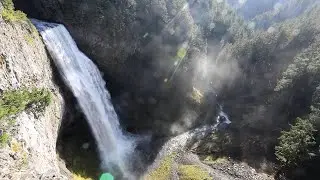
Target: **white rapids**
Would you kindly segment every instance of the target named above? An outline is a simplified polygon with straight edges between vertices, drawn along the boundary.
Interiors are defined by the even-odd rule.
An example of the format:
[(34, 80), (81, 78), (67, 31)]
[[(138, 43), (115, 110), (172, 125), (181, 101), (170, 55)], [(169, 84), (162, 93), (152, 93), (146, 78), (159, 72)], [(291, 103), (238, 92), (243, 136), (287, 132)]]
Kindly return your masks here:
[(105, 82), (102, 78), (100, 72), (94, 63), (85, 55), (79, 50), (76, 44), (67, 30), (63, 25), (59, 24), (43, 22), (38, 20), (31, 20), (40, 33), (47, 48), (64, 81), (72, 91), (86, 117), (94, 136), (99, 150), (101, 162), (101, 168), (110, 172), (123, 179), (132, 179), (130, 173), (129, 160), (133, 153), (136, 144), (132, 137), (127, 136), (122, 132), (117, 115), (112, 104), (110, 95), (105, 86)]

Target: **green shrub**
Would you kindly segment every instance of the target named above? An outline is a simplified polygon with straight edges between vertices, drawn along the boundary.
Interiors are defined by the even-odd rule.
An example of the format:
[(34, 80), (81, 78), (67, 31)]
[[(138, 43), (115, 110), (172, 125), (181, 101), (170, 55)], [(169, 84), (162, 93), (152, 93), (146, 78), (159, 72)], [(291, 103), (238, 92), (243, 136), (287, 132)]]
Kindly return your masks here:
[(18, 10), (18, 11), (4, 9), (1, 14), (3, 19), (8, 22), (24, 21), (27, 20), (27, 16), (23, 12)]
[(7, 91), (3, 93), (0, 97), (0, 119), (7, 116), (16, 114), (24, 110), (32, 105), (35, 105), (36, 110), (39, 111), (45, 110), (43, 109), (50, 104), (52, 96), (51, 95), (50, 91), (42, 89), (34, 89), (30, 91), (26, 90), (21, 90)]
[(279, 138), (279, 145), (275, 147), (275, 154), (277, 158), (280, 162), (282, 166), (294, 166), (301, 162), (310, 158), (311, 148), (316, 144), (315, 139), (313, 135), (316, 130), (314, 128), (312, 123), (308, 120), (304, 120), (300, 118), (297, 118), (295, 124), (291, 126), (290, 130), (288, 131), (283, 131), (280, 137)]
[(2, 12), (1, 13), (3, 19), (8, 22), (25, 21), (27, 20), (27, 18), (26, 14), (21, 11), (17, 10), (17, 12), (14, 8), (14, 5), (12, 1), (13, 0), (2, 0), (1, 3), (2, 3), (4, 8)]
[(10, 137), (9, 134), (5, 133), (4, 132), (1, 136), (0, 134), (0, 147), (2, 147), (6, 144), (7, 144), (8, 141)]

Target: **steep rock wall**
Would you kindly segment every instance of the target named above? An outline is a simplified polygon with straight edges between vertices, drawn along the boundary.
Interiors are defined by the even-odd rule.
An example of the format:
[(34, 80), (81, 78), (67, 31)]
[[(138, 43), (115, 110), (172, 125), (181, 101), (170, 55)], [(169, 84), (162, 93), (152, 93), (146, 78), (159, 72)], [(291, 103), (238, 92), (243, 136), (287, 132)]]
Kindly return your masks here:
[[(71, 1), (37, 0), (20, 1), (16, 0), (16, 4), (18, 8), (25, 11), (30, 16), (57, 22), (64, 24), (85, 54), (95, 61), (103, 73), (113, 96), (117, 96), (115, 106), (119, 105), (121, 119), (126, 121), (128, 127), (145, 129), (164, 134), (172, 133), (168, 128), (175, 121), (180, 121), (176, 124), (184, 124), (182, 129), (193, 127), (197, 116), (192, 112), (190, 116), (190, 122), (182, 122), (189, 106), (186, 102), (193, 91), (193, 82), (197, 81), (198, 77), (194, 67), (197, 58), (205, 52), (205, 42), (201, 36), (200, 29), (193, 20), (191, 9), (194, 5), (185, 0), (161, 1), (155, 0), (149, 1), (145, 0), (137, 1), (132, 0), (106, 1), (97, 0), (89, 1)], [(121, 93), (118, 89), (126, 91)]]
[[(52, 95), (52, 100), (49, 106), (45, 108), (43, 113), (27, 110), (19, 113), (11, 117), (11, 124), (6, 126), (6, 129), (1, 129), (10, 135), (9, 141), (0, 148), (0, 179), (67, 179), (60, 172), (59, 163), (63, 168), (63, 164), (59, 162), (56, 152), (56, 143), (59, 127), (62, 119), (64, 108), (64, 102), (58, 86), (54, 83), (54, 74), (52, 68), (50, 59), (38, 34), (33, 27), (28, 21), (6, 22), (0, 16), (0, 93), (7, 91), (17, 90), (22, 88), (27, 89), (41, 88), (49, 90)], [(1, 124), (5, 124), (5, 121), (10, 121), (8, 119), (1, 119)], [(0, 2), (0, 12), (4, 9)], [(69, 174), (66, 169), (65, 174)]]

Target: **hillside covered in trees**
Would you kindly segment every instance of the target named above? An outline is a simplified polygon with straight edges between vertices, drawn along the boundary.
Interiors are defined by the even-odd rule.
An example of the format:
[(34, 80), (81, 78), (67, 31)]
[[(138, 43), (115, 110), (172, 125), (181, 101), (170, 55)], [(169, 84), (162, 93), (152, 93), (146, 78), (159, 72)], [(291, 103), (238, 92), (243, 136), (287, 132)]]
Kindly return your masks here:
[[(265, 158), (272, 161), (276, 159), (280, 166), (278, 177), (286, 176), (290, 179), (307, 179), (317, 176), (316, 172), (319, 166), (319, 99), (319, 40), (320, 20), (318, 16), (319, 8), (317, 1), (270, 1), (254, 2), (249, 0), (244, 4), (235, 6), (237, 12), (243, 17), (246, 28), (228, 29), (228, 32), (247, 32), (237, 37), (231, 38), (229, 42), (225, 44), (219, 54), (224, 59), (218, 59), (222, 62), (229, 64), (236, 62), (239, 71), (233, 82), (228, 84), (220, 95), (225, 109), (229, 109), (233, 124), (229, 129), (204, 141), (200, 147), (201, 151), (205, 151), (234, 154), (234, 156), (252, 163), (253, 166), (260, 167)], [(231, 6), (236, 4), (230, 1)], [(227, 19), (228, 15), (222, 18)]]

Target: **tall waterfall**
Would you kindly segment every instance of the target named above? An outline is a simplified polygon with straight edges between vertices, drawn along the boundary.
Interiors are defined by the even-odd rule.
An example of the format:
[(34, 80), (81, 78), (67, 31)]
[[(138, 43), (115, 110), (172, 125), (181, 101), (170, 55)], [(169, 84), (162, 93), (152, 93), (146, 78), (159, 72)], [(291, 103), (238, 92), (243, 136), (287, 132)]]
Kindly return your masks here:
[(132, 154), (135, 147), (135, 143), (133, 139), (123, 134), (120, 127), (117, 115), (111, 102), (111, 98), (109, 93), (105, 87), (105, 82), (102, 78), (100, 72), (94, 63), (80, 51), (66, 28), (62, 24), (49, 23), (36, 20), (31, 20), (40, 33), (48, 50), (64, 81), (69, 87), (77, 99), (86, 117), (95, 138), (100, 153), (101, 165), (102, 169), (110, 171), (117, 176), (121, 176), (121, 179), (127, 178), (131, 179), (129, 173), (128, 159)]

